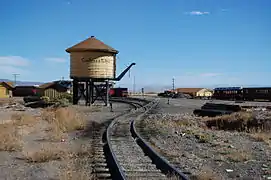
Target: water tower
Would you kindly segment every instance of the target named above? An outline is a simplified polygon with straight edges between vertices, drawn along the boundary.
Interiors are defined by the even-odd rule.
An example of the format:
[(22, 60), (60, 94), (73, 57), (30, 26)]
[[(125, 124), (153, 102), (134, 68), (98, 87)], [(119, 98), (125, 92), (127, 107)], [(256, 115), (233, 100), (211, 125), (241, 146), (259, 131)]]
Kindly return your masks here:
[(119, 52), (101, 41), (92, 36), (91, 37), (65, 50), (70, 54), (70, 78), (73, 79), (73, 104), (78, 104), (78, 102), (82, 96), (85, 100), (87, 105), (93, 104), (95, 100), (99, 98), (103, 99), (106, 105), (108, 105), (109, 99), (109, 95), (110, 81), (119, 81), (126, 73), (135, 63), (133, 63), (122, 72), (120, 76), (116, 79), (116, 56)]

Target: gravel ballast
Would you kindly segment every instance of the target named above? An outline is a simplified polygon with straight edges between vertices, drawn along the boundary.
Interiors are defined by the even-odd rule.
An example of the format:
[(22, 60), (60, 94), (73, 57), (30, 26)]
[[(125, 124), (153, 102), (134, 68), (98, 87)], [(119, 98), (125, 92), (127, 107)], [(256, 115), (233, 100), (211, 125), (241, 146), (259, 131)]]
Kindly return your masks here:
[[(262, 179), (271, 179), (271, 134), (269, 130), (261, 133), (251, 132), (244, 132), (220, 130), (207, 128), (202, 118), (196, 117), (192, 114), (192, 109), (199, 107), (206, 102), (199, 100), (198, 106), (195, 100), (172, 100), (169, 106), (165, 100), (162, 100), (158, 108), (145, 118), (140, 124), (141, 132), (147, 140), (154, 148), (174, 165), (193, 179), (253, 179), (257, 180)], [(270, 117), (271, 113), (267, 111), (254, 111), (255, 117), (262, 121), (264, 119), (270, 123)]]

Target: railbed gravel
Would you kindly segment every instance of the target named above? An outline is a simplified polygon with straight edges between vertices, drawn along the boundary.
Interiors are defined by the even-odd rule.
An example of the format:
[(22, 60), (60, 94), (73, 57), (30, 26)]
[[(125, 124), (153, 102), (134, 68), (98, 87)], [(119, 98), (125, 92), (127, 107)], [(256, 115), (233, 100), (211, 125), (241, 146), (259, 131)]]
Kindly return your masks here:
[[(271, 179), (271, 147), (265, 142), (254, 139), (249, 133), (243, 132), (218, 130), (208, 129), (204, 124), (201, 117), (194, 116), (191, 112), (187, 113), (159, 113), (159, 107), (138, 124), (138, 127), (142, 135), (154, 148), (174, 165), (186, 174), (192, 179), (253, 179), (257, 180), (264, 179)], [(265, 111), (258, 111), (255, 116), (260, 119), (271, 120), (270, 116), (271, 112)], [(269, 142), (271, 140), (269, 136)]]

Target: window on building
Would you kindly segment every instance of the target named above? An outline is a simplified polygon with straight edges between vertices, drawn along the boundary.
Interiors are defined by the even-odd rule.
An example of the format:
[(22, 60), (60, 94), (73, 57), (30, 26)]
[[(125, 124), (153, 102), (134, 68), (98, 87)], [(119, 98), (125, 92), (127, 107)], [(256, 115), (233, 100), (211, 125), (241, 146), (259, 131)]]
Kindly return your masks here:
[(6, 95), (9, 95), (9, 89), (6, 89)]

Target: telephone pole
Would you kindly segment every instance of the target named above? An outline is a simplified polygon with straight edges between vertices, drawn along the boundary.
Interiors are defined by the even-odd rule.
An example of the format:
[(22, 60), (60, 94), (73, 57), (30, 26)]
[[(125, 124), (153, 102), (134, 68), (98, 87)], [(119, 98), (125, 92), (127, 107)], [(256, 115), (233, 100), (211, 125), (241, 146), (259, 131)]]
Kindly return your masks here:
[(175, 89), (175, 79), (173, 77), (172, 82), (172, 90), (174, 93)]
[(16, 82), (17, 76), (21, 75), (19, 74), (13, 74), (14, 78), (14, 86), (16, 86)]
[(134, 75), (133, 84), (133, 94), (135, 94), (136, 88), (135, 76)]

